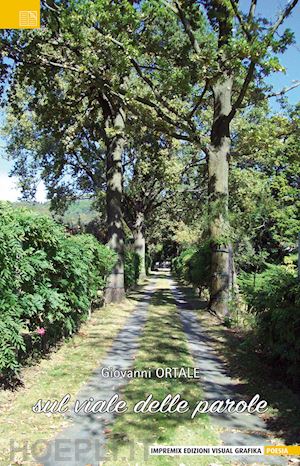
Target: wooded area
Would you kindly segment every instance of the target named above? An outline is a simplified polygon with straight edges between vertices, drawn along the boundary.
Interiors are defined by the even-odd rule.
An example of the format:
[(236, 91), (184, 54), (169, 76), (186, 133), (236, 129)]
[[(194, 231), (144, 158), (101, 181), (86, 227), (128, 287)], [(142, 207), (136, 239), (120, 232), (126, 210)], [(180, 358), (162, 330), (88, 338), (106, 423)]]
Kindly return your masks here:
[[(300, 105), (290, 106), (284, 96), (291, 89), (275, 90), (266, 82), (270, 74), (284, 71), (279, 58), (293, 42), (293, 32), (284, 29), (284, 23), (297, 4), (297, 0), (290, 1), (273, 21), (256, 13), (257, 0), (249, 0), (248, 11), (242, 10), (237, 0), (169, 1), (48, 0), (42, 2), (42, 28), (38, 30), (1, 30), (1, 103), (5, 107), (6, 119), (3, 131), (7, 141), (7, 154), (14, 163), (13, 174), (19, 176), (25, 201), (33, 199), (38, 179), (44, 180), (53, 211), (62, 214), (75, 199), (91, 198), (98, 217), (91, 232), (116, 254), (105, 288), (105, 303), (122, 301), (125, 297), (124, 260), (139, 260), (140, 278), (144, 278), (151, 264), (172, 259), (174, 274), (198, 288), (208, 300), (207, 309), (229, 325), (245, 325), (262, 335), (266, 349), (283, 362), (294, 381), (299, 378), (299, 283), (297, 279), (297, 239), (300, 228), (299, 211), (299, 139)], [(14, 265), (17, 251), (8, 253), (6, 244), (15, 238), (10, 222), (23, 227), (29, 248), (40, 249), (29, 241), (27, 222), (38, 222), (38, 217), (14, 213), (8, 206), (1, 206), (2, 236), (1, 264), (5, 264), (0, 293), (13, 283), (14, 297), (23, 286), (12, 278), (17, 273), (13, 267), (8, 275), (10, 259)], [(43, 305), (26, 280), (26, 286), (31, 294), (31, 318), (40, 314)], [(8, 307), (0, 310), (5, 315), (22, 314), (5, 294)], [(280, 98), (282, 106), (276, 113), (270, 106), (270, 98)], [(42, 252), (49, 247), (37, 228), (35, 233), (43, 243)], [(62, 242), (73, 240), (63, 238), (63, 230), (57, 230)], [(6, 342), (13, 335), (3, 328)], [(60, 305), (52, 303), (54, 313)]]

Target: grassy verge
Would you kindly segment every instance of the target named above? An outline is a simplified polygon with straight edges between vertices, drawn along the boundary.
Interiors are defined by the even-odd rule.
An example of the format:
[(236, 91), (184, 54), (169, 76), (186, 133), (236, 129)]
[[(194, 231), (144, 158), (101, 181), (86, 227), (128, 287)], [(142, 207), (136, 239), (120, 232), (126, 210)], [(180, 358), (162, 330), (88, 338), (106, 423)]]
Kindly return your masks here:
[[(183, 414), (134, 414), (132, 408), (138, 401), (143, 400), (151, 393), (156, 400), (162, 400), (168, 394), (179, 394), (193, 407), (197, 401), (203, 399), (203, 394), (199, 383), (187, 378), (164, 378), (160, 379), (154, 378), (138, 378), (132, 379), (123, 391), (123, 398), (127, 401), (128, 411), (117, 418), (109, 435), (107, 460), (103, 464), (116, 466), (121, 465), (139, 465), (146, 464), (167, 466), (172, 465), (207, 465), (218, 462), (216, 457), (194, 456), (155, 456), (147, 457), (148, 446), (156, 444), (171, 445), (199, 445), (220, 444), (218, 436), (210, 424), (207, 415), (202, 415), (191, 420), (191, 410)], [(159, 283), (159, 288), (155, 293), (150, 305), (147, 323), (140, 341), (140, 348), (133, 367), (138, 370), (154, 369), (160, 367), (193, 367), (193, 362), (188, 350), (179, 315), (169, 288), (169, 281), (162, 279)]]
[(32, 407), (39, 399), (48, 400), (62, 399), (68, 392), (73, 400), (81, 386), (99, 365), (110, 347), (117, 332), (121, 329), (137, 302), (133, 299), (129, 299), (120, 305), (110, 306), (96, 310), (89, 321), (82, 326), (78, 334), (68, 341), (64, 342), (57, 350), (50, 353), (48, 357), (33, 366), (24, 368), (22, 374), (23, 386), (14, 392), (8, 391), (0, 391), (0, 466), (23, 464), (31, 465), (36, 463), (32, 461), (30, 453), (31, 448), (28, 446), (28, 456), (21, 453), (15, 454), (14, 461), (11, 461), (9, 450), (11, 438), (16, 446), (33, 445), (36, 441), (41, 441), (40, 448), (46, 447), (44, 440), (48, 440), (66, 425), (67, 421), (61, 414), (48, 415), (42, 414), (38, 415), (32, 412)]
[(198, 312), (202, 327), (206, 330), (210, 345), (225, 363), (231, 376), (236, 379), (238, 390), (244, 399), (251, 398), (258, 392), (263, 399), (268, 401), (269, 409), (263, 416), (270, 433), (270, 437), (275, 437), (283, 440), (287, 445), (296, 443), (300, 444), (300, 395), (294, 392), (285, 384), (276, 367), (272, 366), (261, 352), (249, 329), (237, 328), (229, 329), (221, 325), (219, 321), (207, 312), (203, 311), (203, 303), (196, 296), (191, 287), (181, 287), (182, 290)]

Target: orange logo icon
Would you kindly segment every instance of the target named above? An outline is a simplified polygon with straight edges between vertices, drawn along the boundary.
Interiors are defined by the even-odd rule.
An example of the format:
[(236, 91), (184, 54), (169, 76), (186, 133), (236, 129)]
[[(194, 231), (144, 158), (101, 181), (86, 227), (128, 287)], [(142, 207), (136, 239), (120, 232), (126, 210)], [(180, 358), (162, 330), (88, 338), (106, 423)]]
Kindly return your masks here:
[(0, 0), (0, 29), (31, 29), (40, 28), (40, 0), (10, 0), (9, 2), (5, 2)]

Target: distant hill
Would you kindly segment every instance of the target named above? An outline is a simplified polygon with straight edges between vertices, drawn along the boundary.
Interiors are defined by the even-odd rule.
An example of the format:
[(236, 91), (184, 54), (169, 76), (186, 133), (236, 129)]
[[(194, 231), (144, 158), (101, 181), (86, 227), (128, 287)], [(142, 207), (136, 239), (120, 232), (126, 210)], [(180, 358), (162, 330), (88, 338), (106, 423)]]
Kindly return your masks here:
[(62, 218), (63, 222), (71, 225), (86, 224), (97, 217), (98, 217), (97, 213), (92, 207), (92, 200), (80, 200), (71, 204), (64, 215), (62, 217), (56, 215), (50, 211), (50, 202), (43, 203), (19, 202), (15, 202), (11, 204), (16, 208), (23, 207), (29, 208), (32, 210), (40, 213), (46, 215), (56, 218)]

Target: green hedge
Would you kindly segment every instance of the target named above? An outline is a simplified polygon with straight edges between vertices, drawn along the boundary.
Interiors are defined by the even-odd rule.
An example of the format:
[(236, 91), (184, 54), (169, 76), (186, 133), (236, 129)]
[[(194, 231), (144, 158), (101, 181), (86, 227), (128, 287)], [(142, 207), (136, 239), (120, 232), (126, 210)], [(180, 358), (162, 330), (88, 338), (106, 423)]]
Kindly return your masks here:
[(127, 249), (125, 253), (124, 264), (124, 276), (125, 288), (128, 289), (136, 285), (138, 281), (140, 272), (140, 258), (138, 254), (132, 250), (131, 249)]
[(90, 235), (68, 236), (63, 228), (48, 217), (37, 214), (25, 209), (13, 209), (8, 203), (0, 203), (0, 374), (4, 376), (16, 373), (19, 367), (20, 356), (26, 351), (25, 341), (29, 334), (34, 338), (47, 339), (48, 344), (64, 336), (71, 335), (86, 318), (98, 291), (104, 287), (106, 277), (115, 263), (115, 254), (99, 243)]
[(265, 352), (272, 358), (282, 363), (282, 367), (286, 370), (286, 375), (295, 382), (300, 383), (300, 285), (295, 272), (292, 268), (281, 265), (268, 265), (267, 269), (262, 273), (258, 275), (242, 273), (239, 279), (239, 284), (250, 311), (256, 315), (256, 323), (259, 340)]
[(145, 258), (146, 275), (150, 275), (149, 274), (152, 268), (153, 263), (151, 255), (148, 253), (146, 253)]
[(199, 288), (207, 287), (209, 286), (210, 268), (210, 251), (208, 246), (203, 246), (199, 247), (191, 247), (184, 250), (172, 261), (172, 270), (174, 271), (178, 278), (194, 285)]

